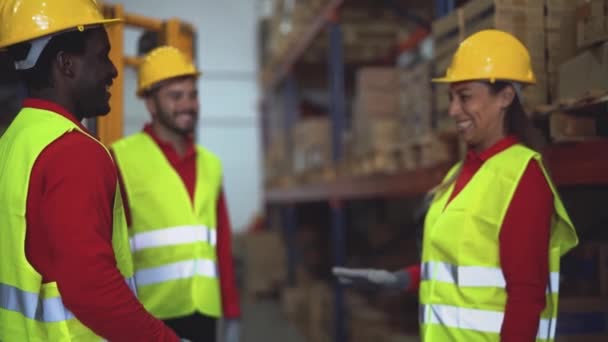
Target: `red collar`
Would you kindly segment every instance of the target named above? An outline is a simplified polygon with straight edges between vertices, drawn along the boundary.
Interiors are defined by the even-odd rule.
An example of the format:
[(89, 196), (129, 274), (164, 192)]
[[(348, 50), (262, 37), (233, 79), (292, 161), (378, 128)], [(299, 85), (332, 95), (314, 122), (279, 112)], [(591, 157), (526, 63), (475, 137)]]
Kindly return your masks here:
[[(142, 131), (150, 136), (161, 149), (165, 151), (170, 150), (177, 155), (177, 153), (172, 145), (169, 143), (161, 140), (155, 132), (153, 128), (151, 123), (146, 123)], [(194, 141), (190, 136), (187, 140), (188, 147), (185, 154), (182, 158), (183, 159), (195, 154), (196, 152)]]
[(44, 110), (52, 112), (64, 117), (72, 122), (78, 126), (79, 128), (88, 133), (89, 132), (80, 121), (78, 121), (74, 115), (62, 106), (54, 102), (42, 99), (36, 98), (26, 98), (23, 102), (22, 106), (32, 108)]
[(479, 153), (472, 150), (468, 150), (466, 158), (469, 159), (475, 159), (483, 162), (489, 159), (497, 154), (518, 143), (519, 143), (518, 138), (512, 135), (509, 135), (500, 140), (496, 143), (487, 149)]

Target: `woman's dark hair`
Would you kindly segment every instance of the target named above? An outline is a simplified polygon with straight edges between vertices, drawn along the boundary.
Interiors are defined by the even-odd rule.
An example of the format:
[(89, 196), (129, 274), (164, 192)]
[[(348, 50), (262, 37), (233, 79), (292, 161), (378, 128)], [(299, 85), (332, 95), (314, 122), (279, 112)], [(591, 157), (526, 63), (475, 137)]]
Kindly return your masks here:
[[(38, 90), (48, 88), (53, 86), (52, 73), (52, 65), (58, 53), (62, 51), (72, 54), (80, 55), (84, 54), (88, 37), (95, 29), (90, 29), (82, 31), (76, 30), (56, 35), (48, 42), (38, 59), (35, 66), (31, 69), (19, 71), (19, 73), (29, 90)], [(25, 59), (31, 47), (31, 43), (27, 42), (9, 47), (8, 51), (12, 58), (16, 61)]]
[[(507, 109), (504, 119), (505, 134), (513, 135), (517, 137), (523, 145), (535, 150), (539, 150), (542, 146), (542, 138), (540, 134), (533, 125), (525, 111), (525, 110), (517, 93), (517, 95)], [(491, 95), (496, 95), (509, 86), (513, 86), (509, 81), (497, 81), (493, 83), (488, 83)]]

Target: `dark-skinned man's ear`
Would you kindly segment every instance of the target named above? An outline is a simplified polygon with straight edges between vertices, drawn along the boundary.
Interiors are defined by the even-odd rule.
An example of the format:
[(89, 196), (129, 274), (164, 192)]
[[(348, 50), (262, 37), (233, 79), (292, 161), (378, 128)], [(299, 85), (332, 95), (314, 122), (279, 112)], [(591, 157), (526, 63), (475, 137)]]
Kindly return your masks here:
[(73, 62), (72, 57), (68, 54), (67, 54), (62, 51), (60, 51), (57, 55), (56, 59), (60, 69), (62, 73), (63, 73), (67, 76), (70, 77), (74, 76), (73, 66)]

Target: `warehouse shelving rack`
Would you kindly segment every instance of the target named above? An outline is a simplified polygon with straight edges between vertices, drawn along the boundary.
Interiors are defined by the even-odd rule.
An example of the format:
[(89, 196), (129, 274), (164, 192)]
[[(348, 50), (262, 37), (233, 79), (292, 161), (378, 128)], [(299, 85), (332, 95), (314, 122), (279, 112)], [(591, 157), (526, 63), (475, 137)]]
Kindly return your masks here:
[[(264, 200), (266, 205), (280, 208), (281, 223), (287, 244), (288, 283), (295, 284), (295, 254), (293, 250), (296, 228), (298, 205), (311, 202), (328, 202), (331, 214), (331, 235), (333, 250), (333, 266), (340, 266), (345, 264), (345, 216), (344, 203), (352, 200), (393, 198), (422, 196), (442, 179), (450, 166), (445, 164), (429, 168), (407, 171), (394, 175), (349, 178), (312, 184), (270, 188), (265, 190)], [(291, 128), (297, 119), (295, 80), (291, 72), (306, 49), (323, 30), (327, 29), (329, 34), (328, 65), (330, 101), (330, 115), (332, 127), (332, 156), (334, 161), (340, 161), (342, 157), (341, 137), (345, 127), (345, 98), (343, 44), (338, 13), (341, 7), (348, 5), (348, 0), (334, 0), (329, 2), (303, 34), (291, 41), (289, 51), (279, 62), (277, 66), (263, 68), (261, 80), (264, 95), (280, 92), (288, 105), (285, 111), (286, 129)], [(604, 140), (564, 143), (548, 145), (542, 152), (556, 185), (563, 187), (585, 185), (608, 185), (608, 142)], [(345, 325), (344, 288), (335, 281), (334, 285), (334, 341), (341, 342), (348, 340)], [(421, 24), (399, 47), (399, 53), (416, 46), (430, 32)], [(434, 5), (437, 18), (447, 14), (455, 8), (455, 0), (435, 0)], [(264, 115), (262, 111), (262, 126), (264, 126)], [(580, 111), (586, 108), (576, 107)]]
[[(345, 264), (345, 213), (344, 202), (355, 199), (412, 196), (423, 194), (440, 181), (449, 166), (442, 165), (429, 169), (412, 171), (393, 176), (379, 177), (364, 179), (339, 179), (332, 183), (298, 186), (286, 188), (267, 189), (265, 195), (266, 204), (280, 207), (281, 226), (284, 227), (287, 245), (288, 283), (295, 284), (295, 263), (294, 242), (296, 231), (296, 208), (300, 203), (320, 201), (330, 203), (331, 235), (333, 250), (333, 265), (338, 266)], [(289, 106), (285, 112), (287, 129), (291, 128), (297, 119), (295, 81), (290, 72), (308, 46), (326, 28), (329, 36), (328, 63), (332, 144), (332, 157), (335, 162), (342, 160), (343, 150), (341, 143), (341, 137), (345, 129), (345, 110), (346, 106), (344, 76), (343, 40), (338, 13), (341, 6), (348, 4), (348, 0), (334, 0), (329, 2), (303, 34), (290, 43), (289, 53), (280, 60), (278, 67), (263, 69), (262, 74), (262, 87), (265, 95), (280, 90)], [(345, 323), (344, 287), (335, 281), (333, 285), (334, 299), (334, 340), (339, 342), (348, 341)], [(399, 46), (399, 52), (414, 47), (428, 35), (430, 25), (422, 26)], [(443, 1), (437, 0), (435, 3), (438, 16), (442, 16), (454, 8), (454, 0)], [(398, 6), (392, 6), (401, 15), (408, 12)]]

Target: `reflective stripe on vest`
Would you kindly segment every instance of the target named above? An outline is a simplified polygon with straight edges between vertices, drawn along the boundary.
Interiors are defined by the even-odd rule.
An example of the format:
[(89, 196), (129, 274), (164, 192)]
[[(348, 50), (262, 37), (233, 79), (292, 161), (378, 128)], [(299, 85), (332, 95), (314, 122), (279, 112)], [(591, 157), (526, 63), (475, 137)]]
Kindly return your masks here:
[(135, 274), (136, 283), (140, 286), (155, 284), (173, 280), (192, 278), (196, 276), (202, 276), (212, 278), (217, 278), (218, 276), (216, 265), (213, 261), (205, 259), (193, 259), (174, 263), (157, 267), (138, 270)]
[(136, 233), (130, 238), (132, 253), (143, 249), (150, 248), (192, 243), (205, 242), (215, 247), (217, 242), (216, 231), (215, 229), (210, 229), (202, 225), (194, 225), (190, 226), (183, 226), (166, 228), (143, 232)]
[[(9, 285), (0, 283), (0, 308), (19, 313), (28, 318), (41, 322), (47, 323), (65, 321), (75, 317), (64, 305), (60, 297), (53, 297), (44, 299), (37, 293), (28, 292)], [(130, 289), (135, 293), (136, 291), (135, 282), (133, 278), (128, 278), (126, 281)]]
[[(424, 324), (439, 324), (446, 327), (472, 330), (487, 333), (493, 333), (500, 334), (504, 316), (504, 312), (466, 308), (437, 304), (420, 305), (420, 321)], [(552, 319), (540, 319), (537, 338), (545, 340), (554, 339), (556, 330), (556, 318)]]
[[(500, 268), (477, 266), (459, 266), (443, 262), (434, 261), (436, 262), (423, 262), (421, 268), (421, 280), (435, 280), (465, 287), (491, 287), (506, 288), (506, 283), (503, 272)], [(559, 272), (550, 272), (548, 288), (546, 293), (557, 293), (559, 289)]]

